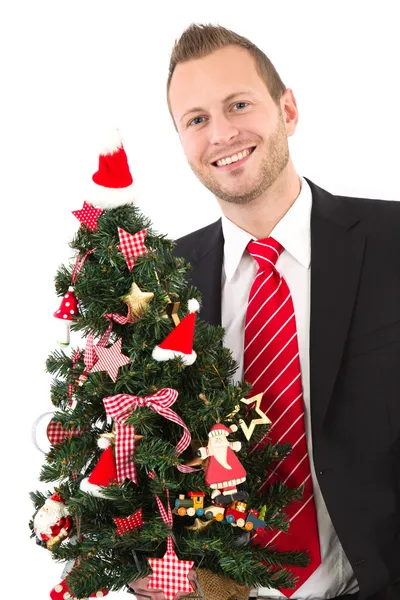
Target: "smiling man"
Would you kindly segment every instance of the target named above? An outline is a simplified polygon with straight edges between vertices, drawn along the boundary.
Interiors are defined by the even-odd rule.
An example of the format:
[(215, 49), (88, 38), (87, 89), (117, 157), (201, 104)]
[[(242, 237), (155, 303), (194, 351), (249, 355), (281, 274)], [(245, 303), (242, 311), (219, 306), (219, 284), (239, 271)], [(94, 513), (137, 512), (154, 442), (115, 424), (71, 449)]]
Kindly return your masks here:
[[(276, 476), (290, 486), (306, 485), (302, 504), (288, 507), (291, 535), (267, 534), (253, 543), (274, 544), (283, 551), (308, 548), (311, 561), (307, 568), (294, 570), (300, 581), (290, 597), (294, 600), (352, 599), (357, 600), (388, 600), (400, 596), (400, 491), (400, 202), (334, 196), (297, 172), (289, 154), (288, 137), (294, 135), (298, 121), (298, 111), (293, 91), (285, 86), (268, 57), (246, 38), (217, 25), (191, 25), (176, 42), (171, 55), (167, 91), (169, 110), (191, 170), (220, 203), (221, 219), (178, 240), (175, 252), (192, 263), (191, 282), (203, 293), (202, 319), (213, 324), (222, 324), (226, 330), (225, 345), (230, 348), (239, 366), (235, 379), (251, 381), (254, 393), (263, 393), (262, 408), (272, 420), (271, 440), (293, 444), (292, 454), (278, 466)], [(251, 592), (257, 598), (285, 598), (288, 590), (261, 589)]]

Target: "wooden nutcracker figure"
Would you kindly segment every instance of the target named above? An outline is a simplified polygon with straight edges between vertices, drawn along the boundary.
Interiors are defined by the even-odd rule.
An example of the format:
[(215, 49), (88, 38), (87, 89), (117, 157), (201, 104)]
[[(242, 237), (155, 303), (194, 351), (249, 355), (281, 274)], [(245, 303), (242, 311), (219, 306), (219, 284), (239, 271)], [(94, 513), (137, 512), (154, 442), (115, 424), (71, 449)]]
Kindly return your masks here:
[(209, 442), (207, 447), (199, 448), (198, 454), (202, 459), (209, 458), (205, 476), (205, 481), (213, 490), (211, 497), (214, 502), (220, 504), (227, 504), (237, 500), (245, 499), (249, 496), (246, 492), (237, 490), (237, 486), (246, 480), (246, 471), (234, 453), (240, 451), (241, 447), (241, 441), (229, 442), (226, 436), (238, 430), (234, 424), (228, 427), (220, 423), (213, 426), (209, 433)]

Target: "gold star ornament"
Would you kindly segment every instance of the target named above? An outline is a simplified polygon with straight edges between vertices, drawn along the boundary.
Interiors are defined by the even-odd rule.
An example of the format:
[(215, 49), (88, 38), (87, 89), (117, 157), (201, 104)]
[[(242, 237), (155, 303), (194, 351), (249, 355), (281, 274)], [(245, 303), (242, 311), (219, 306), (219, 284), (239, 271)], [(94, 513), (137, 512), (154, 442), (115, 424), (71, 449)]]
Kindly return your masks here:
[(132, 285), (129, 294), (125, 295), (122, 299), (128, 306), (130, 316), (134, 320), (142, 316), (144, 312), (153, 298), (155, 293), (149, 292), (142, 292), (136, 283), (132, 283)]
[[(251, 420), (250, 425), (246, 424), (243, 419), (240, 419), (239, 424), (247, 440), (250, 440), (256, 426), (256, 425), (267, 424), (271, 424), (271, 421), (261, 409), (260, 406), (262, 400), (263, 392), (247, 399), (245, 398), (240, 399), (240, 403), (241, 402), (247, 405), (255, 403), (255, 411), (259, 416), (261, 418), (256, 418)], [(235, 415), (240, 410), (240, 406), (238, 404), (232, 413), (226, 418), (229, 419)]]
[(186, 527), (187, 530), (199, 532), (205, 529), (211, 525), (215, 522), (214, 520), (204, 521), (202, 521), (198, 518), (196, 518), (193, 525), (189, 526)]

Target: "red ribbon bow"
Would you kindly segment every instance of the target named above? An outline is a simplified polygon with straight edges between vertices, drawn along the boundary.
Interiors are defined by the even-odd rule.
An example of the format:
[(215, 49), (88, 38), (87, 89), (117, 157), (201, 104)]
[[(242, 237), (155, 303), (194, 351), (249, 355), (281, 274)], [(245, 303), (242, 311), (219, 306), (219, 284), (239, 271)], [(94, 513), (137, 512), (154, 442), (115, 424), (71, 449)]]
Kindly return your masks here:
[[(120, 394), (103, 398), (103, 401), (107, 415), (113, 418), (116, 426), (115, 456), (116, 460), (117, 479), (120, 484), (127, 478), (137, 484), (136, 467), (132, 460), (135, 448), (135, 436), (134, 425), (126, 425), (126, 420), (134, 409), (141, 407), (147, 407), (158, 413), (167, 419), (176, 423), (185, 430), (176, 448), (178, 454), (184, 451), (190, 443), (191, 437), (189, 430), (181, 418), (173, 411), (169, 407), (174, 404), (178, 394), (177, 390), (170, 388), (163, 388), (154, 394), (146, 397), (140, 397), (132, 395)], [(188, 467), (180, 466), (176, 467), (183, 472), (187, 472)]]

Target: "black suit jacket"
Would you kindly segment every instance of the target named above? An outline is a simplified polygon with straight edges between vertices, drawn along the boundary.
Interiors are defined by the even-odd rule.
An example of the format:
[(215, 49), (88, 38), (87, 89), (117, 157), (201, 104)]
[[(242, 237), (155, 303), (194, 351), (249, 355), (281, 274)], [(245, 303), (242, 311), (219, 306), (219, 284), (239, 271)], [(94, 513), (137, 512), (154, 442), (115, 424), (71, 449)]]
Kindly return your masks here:
[[(312, 191), (311, 232), (311, 311), (310, 334), (310, 381), (313, 458), (321, 490), (337, 534), (360, 585), (359, 600), (366, 600), (378, 592), (377, 599), (400, 598), (400, 588), (387, 586), (400, 580), (400, 202), (353, 198), (332, 195), (307, 179)], [(220, 219), (214, 223), (179, 239), (174, 254), (185, 257), (192, 265), (190, 282), (201, 291), (203, 301), (199, 318), (212, 324), (221, 324), (221, 275), (224, 243)]]

